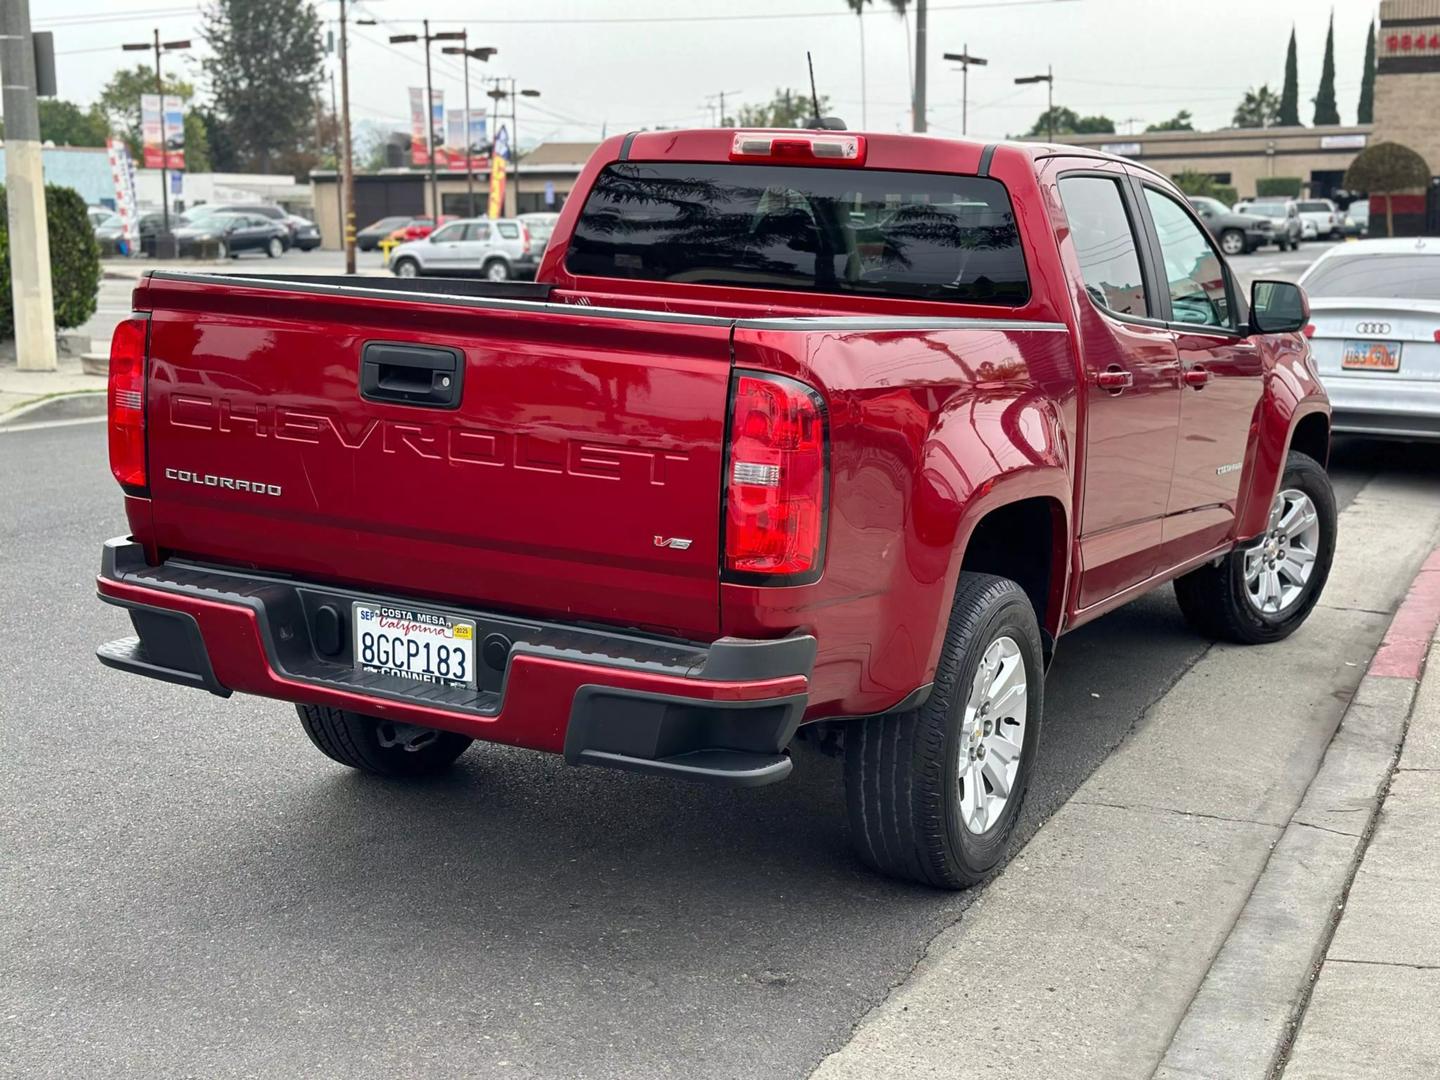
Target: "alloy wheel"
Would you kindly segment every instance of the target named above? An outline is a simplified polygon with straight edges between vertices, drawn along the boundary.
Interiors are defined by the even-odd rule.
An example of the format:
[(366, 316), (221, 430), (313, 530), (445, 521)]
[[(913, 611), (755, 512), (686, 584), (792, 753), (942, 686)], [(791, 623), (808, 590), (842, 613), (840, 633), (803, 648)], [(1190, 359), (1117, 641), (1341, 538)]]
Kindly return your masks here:
[(992, 642), (986, 650), (977, 669), (964, 707), (958, 774), (960, 818), (970, 833), (983, 834), (1001, 820), (1015, 786), (1023, 752), (1028, 703), (1028, 682), (1024, 656), (1014, 639), (1003, 635)]
[(1290, 488), (1280, 491), (1272, 505), (1265, 533), (1244, 552), (1245, 589), (1251, 605), (1263, 614), (1276, 615), (1288, 610), (1300, 599), (1313, 573), (1321, 542), (1321, 528), (1319, 514), (1312, 500), (1302, 490)]

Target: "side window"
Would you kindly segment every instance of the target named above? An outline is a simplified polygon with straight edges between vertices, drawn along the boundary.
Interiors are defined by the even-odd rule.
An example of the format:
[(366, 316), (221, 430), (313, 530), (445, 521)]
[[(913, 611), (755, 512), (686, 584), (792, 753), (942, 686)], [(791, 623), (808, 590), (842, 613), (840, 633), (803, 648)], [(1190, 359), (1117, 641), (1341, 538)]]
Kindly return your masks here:
[(445, 226), (433, 234), (433, 241), (438, 242), (454, 242), (462, 240), (464, 236), (465, 226), (460, 224), (454, 224)]
[(1090, 175), (1060, 178), (1059, 187), (1086, 290), (1096, 304), (1117, 314), (1145, 317), (1150, 314), (1134, 233), (1122, 198), (1118, 180)]
[(496, 227), (501, 237), (508, 239), (518, 239), (520, 234), (518, 226), (512, 223), (499, 223)]
[(1170, 296), (1173, 322), (1211, 326), (1233, 327), (1235, 323), (1230, 304), (1224, 265), (1202, 229), (1167, 195), (1146, 187), (1145, 198), (1159, 239)]
[(486, 223), (477, 222), (468, 226), (468, 230), (467, 239), (471, 241), (488, 241), (490, 237), (490, 226)]

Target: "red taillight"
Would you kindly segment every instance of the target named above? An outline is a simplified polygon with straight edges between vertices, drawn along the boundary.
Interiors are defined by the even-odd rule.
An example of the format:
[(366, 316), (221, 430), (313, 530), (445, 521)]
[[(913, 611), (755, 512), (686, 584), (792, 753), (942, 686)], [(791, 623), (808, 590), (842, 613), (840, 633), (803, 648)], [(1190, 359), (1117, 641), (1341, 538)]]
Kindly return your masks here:
[(1436, 343), (1440, 343), (1440, 329), (1436, 329), (1433, 336)]
[(1316, 332), (1316, 327), (1312, 324), (1308, 324), (1303, 327), (1301, 333), (1308, 339), (1313, 338)]
[(527, 256), (531, 250), (531, 235), (527, 227), (521, 224), (522, 253)]
[(728, 456), (725, 569), (732, 580), (751, 580), (748, 575), (761, 575), (770, 580), (813, 580), (819, 575), (824, 551), (827, 476), (824, 408), (816, 392), (795, 380), (775, 375), (741, 374), (734, 381)]
[(147, 482), (145, 448), (145, 356), (148, 319), (130, 318), (117, 324), (112, 339), (109, 366), (108, 391), (109, 452), (112, 473), (120, 484), (127, 488), (144, 488)]

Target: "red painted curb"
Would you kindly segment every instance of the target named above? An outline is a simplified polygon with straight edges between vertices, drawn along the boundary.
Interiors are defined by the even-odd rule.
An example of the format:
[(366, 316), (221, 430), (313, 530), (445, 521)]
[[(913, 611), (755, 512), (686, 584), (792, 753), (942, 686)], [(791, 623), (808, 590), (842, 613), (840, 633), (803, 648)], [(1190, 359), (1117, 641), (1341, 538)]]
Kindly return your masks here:
[(1395, 615), (1383, 641), (1368, 669), (1370, 675), (1395, 678), (1418, 679), (1437, 627), (1440, 623), (1440, 548), (1436, 548), (1425, 561)]

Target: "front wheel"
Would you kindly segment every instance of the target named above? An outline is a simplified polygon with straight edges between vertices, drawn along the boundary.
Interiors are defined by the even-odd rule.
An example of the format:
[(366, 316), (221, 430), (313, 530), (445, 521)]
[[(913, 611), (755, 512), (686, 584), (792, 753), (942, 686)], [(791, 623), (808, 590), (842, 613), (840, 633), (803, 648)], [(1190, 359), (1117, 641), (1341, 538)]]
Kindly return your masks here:
[(1247, 247), (1244, 233), (1238, 230), (1226, 230), (1221, 234), (1220, 245), (1223, 253), (1230, 257), (1246, 254)]
[(266, 251), (267, 256), (271, 258), (278, 258), (284, 253), (284, 247), (281, 241), (278, 237), (272, 237), (267, 244)]
[(1323, 591), (1332, 564), (1337, 528), (1337, 511), (1329, 478), (1318, 462), (1300, 452), (1291, 452), (1263, 534), (1220, 559), (1177, 579), (1174, 586), (1179, 605), (1188, 622), (1204, 636), (1246, 644), (1272, 643), (1290, 635), (1305, 621)]
[(956, 890), (977, 884), (1003, 860), (1018, 817), (1034, 759), (1042, 713), (1043, 665), (1039, 629), (1028, 597), (1016, 582), (986, 574), (962, 573), (931, 694), (922, 706), (909, 712), (851, 722), (845, 733), (845, 780), (852, 841), (861, 860), (883, 874)]
[(435, 774), (447, 768), (466, 750), (473, 740), (458, 734), (368, 716), (350, 711), (321, 706), (297, 705), (296, 709), (307, 736), (322, 753), (341, 764), (376, 775), (391, 777), (414, 777)]
[(508, 264), (500, 259), (494, 259), (484, 265), (483, 272), (485, 278), (490, 281), (501, 282), (509, 280), (511, 276)]
[(419, 265), (415, 260), (406, 258), (398, 261), (394, 264), (394, 272), (396, 276), (403, 278), (416, 278), (419, 274)]

